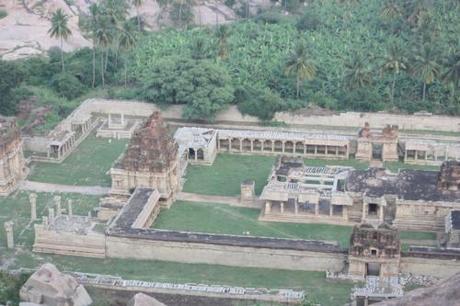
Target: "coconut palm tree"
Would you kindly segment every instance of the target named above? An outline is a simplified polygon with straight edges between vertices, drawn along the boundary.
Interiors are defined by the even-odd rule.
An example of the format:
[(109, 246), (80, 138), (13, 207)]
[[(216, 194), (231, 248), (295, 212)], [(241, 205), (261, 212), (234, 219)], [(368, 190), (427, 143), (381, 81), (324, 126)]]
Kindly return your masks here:
[(395, 101), (394, 100), (395, 89), (396, 79), (398, 75), (399, 75), (401, 71), (406, 71), (408, 67), (408, 60), (404, 52), (404, 49), (401, 48), (400, 45), (392, 44), (386, 51), (383, 57), (383, 62), (381, 68), (383, 72), (391, 73), (392, 75), (391, 98), (391, 102)]
[(345, 64), (345, 68), (344, 83), (347, 88), (351, 90), (363, 88), (369, 85), (372, 81), (372, 75), (369, 66), (369, 62), (367, 58), (362, 55), (355, 53)]
[(98, 4), (94, 3), (90, 5), (89, 10), (89, 20), (86, 29), (89, 33), (92, 39), (93, 46), (92, 49), (93, 53), (92, 62), (92, 85), (93, 89), (95, 87), (96, 77), (96, 57), (97, 39), (96, 35), (98, 24), (98, 19), (100, 15), (100, 8)]
[(420, 79), (423, 83), (422, 99), (424, 102), (426, 95), (426, 86), (432, 84), (440, 74), (440, 67), (436, 60), (436, 54), (433, 48), (430, 45), (426, 44), (416, 50), (415, 50), (414, 54), (413, 75)]
[[(125, 21), (122, 28), (121, 29), (118, 42), (120, 50), (124, 51), (126, 53), (134, 47), (136, 43), (136, 37), (134, 33), (134, 31), (133, 24), (129, 21)], [(126, 88), (127, 82), (127, 70), (129, 59), (129, 58), (128, 54), (125, 54), (124, 63), (124, 85)]]
[(216, 31), (216, 35), (218, 40), (218, 46), (219, 48), (218, 53), (218, 57), (221, 59), (225, 59), (228, 55), (228, 48), (227, 41), (229, 34), (229, 30), (227, 26), (226, 25), (222, 25), (217, 27)]
[[(106, 63), (108, 56), (109, 48), (112, 43), (114, 39), (114, 35), (113, 26), (110, 19), (103, 15), (100, 15), (97, 21), (97, 24), (95, 30), (95, 35), (96, 45), (102, 48), (101, 55), (101, 74), (102, 86), (105, 86), (105, 73), (107, 65)], [(105, 54), (105, 59), (104, 57)]]
[(141, 23), (141, 18), (139, 12), (139, 7), (143, 5), (144, 0), (132, 0), (132, 2), (136, 9), (136, 13), (138, 26), (138, 30), (140, 31), (142, 30)]
[(64, 59), (63, 46), (63, 42), (67, 40), (72, 33), (68, 26), (68, 16), (64, 13), (62, 9), (58, 8), (52, 15), (51, 22), (51, 27), (48, 31), (50, 37), (59, 39), (60, 41), (61, 56), (62, 72), (66, 71), (65, 70)]
[(450, 85), (452, 89), (451, 92), (453, 98), (455, 95), (456, 89), (460, 87), (460, 52), (458, 52), (458, 53), (450, 55), (445, 62), (445, 68), (446, 68), (443, 74), (442, 75), (442, 79), (445, 83)]
[(296, 45), (294, 50), (289, 57), (285, 65), (285, 72), (287, 76), (296, 76), (296, 97), (299, 98), (300, 96), (300, 86), (303, 80), (312, 80), (316, 76), (317, 68), (313, 60), (308, 53), (306, 47), (304, 43), (300, 43)]

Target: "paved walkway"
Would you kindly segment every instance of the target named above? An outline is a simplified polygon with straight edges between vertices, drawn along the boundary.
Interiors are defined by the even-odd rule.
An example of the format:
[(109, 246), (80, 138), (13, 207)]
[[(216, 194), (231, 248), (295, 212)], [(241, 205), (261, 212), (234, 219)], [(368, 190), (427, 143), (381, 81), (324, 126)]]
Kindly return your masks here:
[(37, 182), (25, 180), (25, 181), (20, 182), (19, 187), (20, 190), (32, 191), (37, 192), (51, 192), (72, 193), (76, 193), (90, 195), (104, 195), (108, 193), (110, 188), (106, 187), (96, 186), (80, 186), (64, 185), (47, 183)]

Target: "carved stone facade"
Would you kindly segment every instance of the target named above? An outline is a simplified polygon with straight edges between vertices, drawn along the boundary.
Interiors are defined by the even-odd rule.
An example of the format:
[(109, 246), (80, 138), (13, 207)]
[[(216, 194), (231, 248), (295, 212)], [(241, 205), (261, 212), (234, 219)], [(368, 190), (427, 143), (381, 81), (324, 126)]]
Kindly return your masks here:
[(159, 112), (154, 112), (142, 126), (134, 132), (127, 150), (116, 163), (110, 171), (112, 179), (112, 193), (117, 194), (128, 194), (138, 187), (152, 188), (158, 190), (161, 196), (161, 202), (163, 207), (168, 207), (174, 202), (175, 194), (180, 187), (180, 167), (177, 144), (170, 135), (166, 125), (161, 117)]
[(377, 227), (367, 224), (362, 224), (354, 227), (351, 238), (348, 259), (349, 265), (348, 270), (348, 274), (359, 277), (364, 278), (368, 276), (376, 276), (383, 278), (398, 276), (399, 272), (401, 244), (400, 243), (399, 231), (395, 228), (387, 224), (382, 224)]
[(397, 126), (387, 126), (380, 132), (372, 131), (367, 121), (365, 125), (360, 131), (358, 136), (357, 145), (356, 159), (363, 160), (397, 161), (399, 159), (398, 146), (399, 131)]
[(448, 161), (443, 163), (440, 170), (438, 181), (438, 188), (442, 190), (454, 190), (452, 191), (460, 190), (460, 161)]
[(19, 129), (14, 118), (2, 117), (0, 115), (0, 196), (6, 196), (15, 190), (16, 190), (18, 182), (27, 175), (27, 170), (23, 153), (23, 145)]

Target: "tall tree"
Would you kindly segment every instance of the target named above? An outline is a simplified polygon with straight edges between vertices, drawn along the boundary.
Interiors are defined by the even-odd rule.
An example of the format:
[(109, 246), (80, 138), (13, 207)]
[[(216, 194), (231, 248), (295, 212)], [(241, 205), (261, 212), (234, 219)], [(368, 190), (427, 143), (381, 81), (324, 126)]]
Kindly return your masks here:
[(61, 56), (62, 72), (65, 71), (63, 47), (63, 42), (67, 40), (72, 33), (68, 26), (68, 16), (59, 8), (52, 14), (51, 23), (51, 27), (48, 31), (50, 37), (59, 39), (60, 41)]
[(227, 42), (229, 34), (229, 31), (228, 26), (224, 25), (219, 25), (216, 30), (216, 34), (218, 41), (218, 49), (219, 47), (218, 53), (218, 57), (221, 59), (225, 59), (228, 55), (228, 46)]
[(100, 15), (97, 22), (95, 36), (97, 46), (101, 48), (101, 75), (102, 85), (105, 86), (105, 73), (107, 65), (106, 63), (108, 58), (109, 47), (110, 47), (114, 39), (114, 31), (113, 26), (110, 20), (105, 15)]
[(91, 35), (92, 43), (93, 43), (92, 50), (93, 55), (92, 58), (92, 85), (93, 89), (95, 87), (96, 77), (96, 53), (97, 43), (98, 45), (97, 37), (98, 19), (100, 15), (100, 8), (98, 4), (94, 3), (90, 5), (89, 10), (89, 21), (87, 25), (86, 26), (86, 31)]
[(408, 60), (403, 50), (399, 44), (393, 43), (386, 51), (383, 57), (383, 62), (381, 68), (383, 72), (392, 73), (391, 98), (391, 102), (395, 101), (394, 100), (395, 89), (396, 79), (398, 75), (399, 75), (401, 71), (406, 71), (408, 67)]
[(436, 52), (429, 44), (425, 44), (418, 48), (415, 52), (413, 68), (413, 75), (418, 78), (423, 82), (422, 99), (424, 102), (426, 95), (426, 87), (434, 82), (440, 73), (440, 67), (436, 60)]
[(458, 52), (458, 53), (450, 55), (446, 60), (444, 64), (445, 68), (445, 70), (442, 75), (442, 80), (447, 84), (451, 86), (451, 91), (452, 97), (455, 96), (456, 91), (460, 86), (460, 52)]
[(345, 68), (344, 83), (347, 88), (352, 90), (357, 89), (363, 88), (369, 85), (372, 81), (372, 75), (371, 73), (368, 59), (364, 56), (356, 53), (345, 63)]
[(296, 45), (294, 50), (289, 57), (285, 65), (285, 73), (290, 76), (295, 76), (296, 80), (296, 97), (299, 98), (300, 96), (300, 87), (301, 83), (305, 80), (313, 80), (316, 75), (317, 68), (313, 60), (308, 53), (305, 44), (301, 42)]
[(133, 27), (132, 23), (129, 21), (125, 21), (121, 30), (118, 43), (119, 43), (119, 48), (125, 53), (124, 62), (124, 84), (125, 88), (127, 85), (127, 69), (129, 61), (129, 55), (126, 53), (130, 50), (135, 46), (136, 42), (136, 38)]
[(141, 7), (144, 1), (145, 0), (132, 0), (132, 2), (136, 9), (136, 15), (138, 27), (139, 32), (140, 31), (142, 30), (141, 23), (141, 19), (139, 11), (139, 7)]

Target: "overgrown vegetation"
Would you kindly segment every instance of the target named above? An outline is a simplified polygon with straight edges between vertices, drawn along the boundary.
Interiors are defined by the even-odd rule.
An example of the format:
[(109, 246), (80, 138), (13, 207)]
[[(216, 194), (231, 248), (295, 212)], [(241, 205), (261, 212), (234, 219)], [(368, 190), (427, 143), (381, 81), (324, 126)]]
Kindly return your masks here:
[[(260, 13), (258, 16), (215, 28), (187, 28), (190, 2), (186, 1), (163, 1), (161, 5), (169, 6), (180, 23), (180, 30), (168, 29), (154, 33), (143, 33), (141, 17), (127, 19), (128, 4), (125, 0), (110, 1), (106, 0), (92, 6), (88, 15), (81, 17), (81, 26), (95, 46), (61, 56), (61, 52), (51, 51), (49, 59), (32, 59), (11, 63), (0, 63), (0, 70), (22, 71), (26, 73), (1, 74), (0, 84), (9, 84), (0, 88), (9, 98), (3, 98), (0, 109), (2, 113), (13, 114), (18, 101), (26, 96), (24, 88), (32, 85), (51, 89), (60, 99), (72, 100), (94, 87), (116, 87), (108, 91), (110, 96), (141, 99), (162, 104), (186, 104), (185, 118), (196, 120), (212, 120), (216, 112), (230, 103), (237, 104), (242, 112), (270, 120), (276, 111), (297, 109), (312, 104), (335, 110), (416, 112), (421, 110), (443, 114), (460, 114), (460, 42), (458, 34), (460, 30), (460, 4), (455, 0), (436, 1), (420, 0), (403, 2), (391, 0), (370, 0), (365, 3), (354, 1), (307, 1), (305, 8), (298, 0), (285, 0), (280, 7)], [(60, 31), (55, 37), (66, 40), (65, 31)], [(249, 17), (246, 8), (241, 7), (244, 17)], [(283, 11), (291, 11), (287, 17)]]

